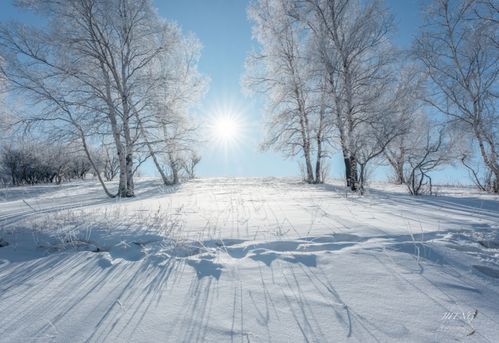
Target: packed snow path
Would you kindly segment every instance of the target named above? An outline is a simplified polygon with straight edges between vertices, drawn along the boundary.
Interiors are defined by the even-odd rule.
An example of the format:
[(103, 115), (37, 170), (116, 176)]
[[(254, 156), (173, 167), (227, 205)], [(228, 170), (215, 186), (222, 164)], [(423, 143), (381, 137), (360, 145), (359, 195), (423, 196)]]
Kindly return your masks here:
[(96, 183), (86, 182), (57, 186), (41, 186), (0, 189), (0, 341), (81, 342), (160, 342), (232, 341), (239, 342), (330, 342), (447, 341), (496, 342), (499, 332), (499, 198), (463, 189), (443, 188), (436, 197), (410, 197), (395, 187), (380, 185), (363, 197), (352, 195), (339, 185), (306, 185), (293, 179), (257, 178), (208, 178), (195, 180), (174, 188), (164, 188), (156, 180), (144, 179), (137, 183), (138, 195), (132, 199), (106, 199)]

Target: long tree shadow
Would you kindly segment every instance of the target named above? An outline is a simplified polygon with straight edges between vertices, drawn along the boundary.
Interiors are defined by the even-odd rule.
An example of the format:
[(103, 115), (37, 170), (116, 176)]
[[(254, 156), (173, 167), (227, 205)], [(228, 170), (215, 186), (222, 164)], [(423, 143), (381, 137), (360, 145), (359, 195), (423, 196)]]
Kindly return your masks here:
[[(467, 269), (441, 252), (443, 248), (464, 253), (477, 254), (476, 250), (456, 250), (459, 245), (453, 241), (466, 238), (469, 231), (446, 231), (425, 233), (423, 237), (409, 234), (364, 237), (350, 234), (338, 234), (304, 237), (291, 241), (282, 240), (261, 242), (224, 239), (189, 243), (185, 249), (175, 250), (155, 244), (152, 238), (132, 247), (142, 253), (139, 258), (132, 258), (135, 254), (114, 254), (110, 251), (64, 251), (25, 261), (0, 264), (0, 315), (3, 319), (0, 334), (5, 339), (29, 340), (38, 337), (57, 340), (69, 332), (75, 332), (75, 341), (125, 340), (143, 335), (143, 328), (156, 324), (163, 306), (177, 306), (169, 312), (176, 317), (169, 319), (162, 333), (166, 335), (166, 328), (173, 329), (174, 340), (189, 342), (203, 341), (217, 335), (233, 340), (251, 340), (251, 329), (256, 324), (247, 321), (250, 313), (254, 314), (258, 325), (270, 340), (279, 315), (291, 318), (305, 341), (327, 341), (329, 330), (323, 316), (313, 304), (318, 297), (347, 337), (354, 336), (354, 329), (361, 330), (357, 334), (375, 341), (383, 341), (384, 337), (402, 337), (407, 330), (403, 323), (391, 329), (380, 323), (362, 315), (339, 294), (346, 292), (335, 285), (322, 264), (326, 256), (343, 256), (343, 252), (368, 255), (403, 285), (422, 297), (442, 312), (453, 310), (434, 294), (434, 289), (449, 292), (466, 292), (476, 297), (496, 294), (488, 290), (483, 294), (476, 280), (464, 278)], [(250, 280), (261, 287), (247, 288), (245, 281), (248, 277), (239, 271), (239, 266), (256, 269), (261, 280)], [(413, 276), (425, 279), (434, 287), (430, 290), (413, 282)], [(232, 322), (222, 325), (212, 320), (220, 317), (231, 318)], [(431, 276), (436, 270), (446, 276), (439, 283)], [(418, 269), (411, 269), (402, 256), (409, 256)], [(494, 232), (493, 228), (480, 226), (476, 230), (485, 233)], [(286, 315), (275, 308), (284, 304), (289, 311)], [(399, 267), (395, 268), (397, 260), (390, 263), (392, 256), (397, 256), (401, 262)], [(492, 302), (484, 315), (490, 315), (496, 302)], [(125, 239), (130, 243), (136, 239), (133, 234)], [(19, 319), (31, 325), (19, 327)], [(175, 256), (174, 251), (182, 251), (181, 256)], [(274, 304), (278, 297), (280, 305)]]
[(361, 197), (355, 194), (345, 195), (349, 192), (345, 187), (328, 184), (309, 186), (318, 190), (334, 194), (343, 197), (350, 201), (362, 204), (371, 199), (380, 200), (376, 203), (389, 207), (396, 208), (400, 206), (412, 207), (416, 204), (425, 206), (438, 211), (449, 211), (458, 212), (475, 216), (481, 215), (493, 220), (499, 220), (499, 199), (489, 199), (479, 196), (452, 196), (443, 194), (438, 196), (428, 195), (413, 196), (394, 191), (375, 189), (370, 189), (368, 195)]
[(415, 196), (406, 195), (387, 191), (377, 190), (371, 190), (370, 195), (380, 200), (381, 203), (393, 206), (399, 205), (414, 206), (415, 204), (424, 205), (439, 211), (451, 211), (461, 213), (465, 215), (478, 216), (480, 215), (492, 219), (499, 219), (499, 200), (485, 199), (482, 197), (474, 197), (470, 196), (462, 197), (461, 196), (457, 197), (442, 195), (434, 196), (427, 195)]

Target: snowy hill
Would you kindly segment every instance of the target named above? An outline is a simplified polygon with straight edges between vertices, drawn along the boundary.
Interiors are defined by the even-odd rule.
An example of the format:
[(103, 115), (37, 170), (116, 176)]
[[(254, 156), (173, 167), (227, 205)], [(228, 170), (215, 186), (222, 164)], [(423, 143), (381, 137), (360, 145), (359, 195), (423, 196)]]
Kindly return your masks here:
[(130, 199), (107, 199), (97, 184), (92, 182), (0, 189), (0, 342), (102, 342), (195, 342), (200, 341), (277, 342), (341, 342), (346, 341), (377, 342), (445, 342), (450, 341), (495, 342), (499, 334), (499, 199), (470, 189), (441, 187), (436, 197), (411, 197), (401, 188), (379, 183), (363, 198), (349, 193), (338, 183), (315, 186), (284, 178), (205, 178), (193, 180), (177, 187), (165, 188), (157, 180), (143, 179), (137, 183), (137, 197)]

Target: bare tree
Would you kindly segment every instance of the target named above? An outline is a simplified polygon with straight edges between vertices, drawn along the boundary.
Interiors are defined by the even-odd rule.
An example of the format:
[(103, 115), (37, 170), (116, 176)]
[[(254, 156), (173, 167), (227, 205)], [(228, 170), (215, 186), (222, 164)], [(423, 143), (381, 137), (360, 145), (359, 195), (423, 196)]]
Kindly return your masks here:
[(427, 24), (415, 43), (414, 52), (425, 67), (431, 82), (430, 88), (432, 96), (427, 98), (428, 103), (447, 116), (451, 125), (460, 130), (462, 137), (471, 137), (477, 146), (485, 167), (492, 176), (490, 190), (499, 193), (499, 117), (496, 108), (498, 94), (497, 83), (499, 72), (499, 58), (497, 42), (498, 29), (497, 8), (492, 2), (476, 0), (437, 0), (428, 9), (426, 17)]

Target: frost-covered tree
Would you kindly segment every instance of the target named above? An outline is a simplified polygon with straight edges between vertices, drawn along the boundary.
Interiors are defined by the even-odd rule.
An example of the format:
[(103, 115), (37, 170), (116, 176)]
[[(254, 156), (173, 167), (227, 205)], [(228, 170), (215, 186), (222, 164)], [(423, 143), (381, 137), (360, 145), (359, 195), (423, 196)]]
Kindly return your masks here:
[(487, 174), (491, 175), (489, 189), (494, 192), (499, 193), (499, 115), (497, 111), (499, 65), (498, 40), (499, 28), (497, 6), (494, 2), (475, 0), (436, 0), (429, 6), (426, 15), (426, 25), (416, 41), (414, 48), (415, 53), (424, 66), (431, 82), (429, 86), (432, 96), (427, 98), (428, 102), (447, 117), (451, 126), (459, 130), (463, 139), (467, 137), (474, 142), (483, 162)]
[(106, 181), (111, 181), (118, 175), (120, 166), (119, 161), (116, 154), (114, 150), (114, 145), (110, 144), (103, 140), (100, 147), (99, 161), (100, 169)]
[[(347, 185), (353, 190), (358, 189), (358, 160), (357, 151), (359, 142), (368, 142), (365, 130), (371, 126), (364, 123), (373, 123), (380, 118), (381, 103), (386, 101), (385, 95), (391, 82), (391, 71), (390, 66), (393, 61), (393, 50), (388, 39), (392, 26), (392, 19), (380, 1), (336, 0), (305, 0), (297, 2), (291, 14), (307, 25), (314, 36), (317, 68), (327, 76), (328, 92), (331, 102), (335, 125), (339, 133), (339, 138), (345, 164)], [(367, 136), (373, 136), (370, 132)]]
[(152, 65), (158, 65), (157, 61), (172, 53), (168, 43), (180, 32), (175, 25), (160, 19), (149, 0), (77, 0), (71, 1), (43, 0), (37, 1), (23, 0), (17, 2), (23, 7), (36, 11), (48, 19), (48, 26), (32, 27), (16, 23), (10, 23), (0, 28), (0, 49), (7, 62), (1, 72), (10, 80), (11, 89), (29, 96), (35, 106), (26, 121), (32, 123), (43, 122), (54, 131), (61, 130), (66, 135), (72, 134), (80, 140), (104, 189), (109, 196), (116, 196), (107, 189), (96, 161), (92, 160), (89, 150), (89, 142), (103, 134), (112, 138), (119, 163), (119, 182), (117, 195), (123, 197), (134, 196), (133, 175), (141, 161), (141, 143), (142, 135), (141, 124), (149, 113), (146, 109), (149, 80)]
[(356, 157), (358, 166), (359, 188), (361, 195), (364, 191), (367, 179), (366, 168), (374, 161), (380, 162), (386, 158), (400, 180), (404, 180), (404, 167), (405, 159), (404, 152), (406, 148), (406, 137), (413, 129), (414, 115), (419, 105), (422, 89), (418, 69), (412, 65), (394, 64), (391, 78), (387, 79), (383, 91), (379, 93), (379, 97), (375, 103), (371, 104), (368, 108), (370, 112), (357, 126), (352, 145), (352, 150)]
[(381, 117), (374, 121), (362, 124), (358, 129), (362, 133), (358, 135), (352, 145), (355, 153), (358, 166), (358, 187), (361, 194), (364, 193), (368, 175), (367, 171), (370, 164), (377, 159), (381, 159), (383, 153), (387, 150), (387, 146), (399, 137), (405, 134), (407, 127), (402, 125), (401, 122), (394, 120), (394, 118), (388, 115), (381, 115)]
[(201, 156), (199, 155), (195, 152), (192, 152), (182, 160), (182, 169), (183, 169), (185, 173), (187, 178), (192, 179), (196, 177), (195, 169), (201, 160)]
[[(2, 73), (0, 73), (0, 149), (4, 144), (8, 143), (8, 138), (13, 121), (13, 117), (7, 108), (7, 105), (5, 101), (5, 97), (6, 85), (7, 81)], [(0, 54), (0, 70), (6, 64)]]
[[(319, 86), (324, 79), (314, 73), (314, 67), (310, 64), (308, 35), (301, 22), (289, 15), (292, 8), (292, 2), (281, 0), (260, 0), (252, 3), (248, 9), (249, 16), (253, 23), (253, 36), (259, 44), (259, 49), (250, 55), (247, 61), (247, 68), (245, 82), (250, 89), (264, 94), (267, 101), (266, 139), (263, 145), (264, 150), (271, 148), (288, 156), (302, 156), (305, 173), (305, 180), (310, 183), (321, 182), (322, 169), (321, 160), (325, 157), (324, 136), (327, 129), (325, 98), (321, 92), (324, 88)], [(314, 150), (316, 160), (314, 172)]]
[(179, 182), (179, 173), (181, 167), (195, 151), (196, 146), (199, 141), (196, 137), (197, 126), (192, 113), (194, 108), (207, 90), (208, 81), (206, 77), (200, 74), (197, 69), (201, 46), (198, 40), (190, 34), (184, 38), (179, 30), (176, 35), (172, 35), (168, 47), (169, 53), (163, 54), (151, 64), (146, 82), (149, 86), (143, 96), (144, 104), (140, 118), (140, 125), (142, 136), (154, 163), (165, 184), (175, 184)]
[(406, 151), (412, 148), (413, 144), (409, 138), (416, 128), (415, 125), (418, 121), (416, 117), (424, 115), (421, 112), (424, 89), (423, 85), (424, 79), (422, 71), (414, 63), (401, 63), (397, 66), (398, 72), (393, 74), (398, 74), (397, 78), (396, 85), (393, 89), (394, 98), (391, 109), (393, 112), (392, 120), (396, 128), (397, 134), (393, 138), (386, 146), (383, 152), (383, 156), (393, 170), (393, 181), (397, 184), (405, 184), (405, 177)]
[(405, 152), (406, 163), (404, 173), (404, 181), (409, 191), (413, 195), (418, 195), (424, 192), (432, 193), (432, 181), (430, 172), (450, 163), (455, 159), (452, 148), (453, 147), (455, 138), (446, 131), (445, 127), (431, 119), (425, 113), (415, 117), (410, 133), (406, 138), (410, 144)]

